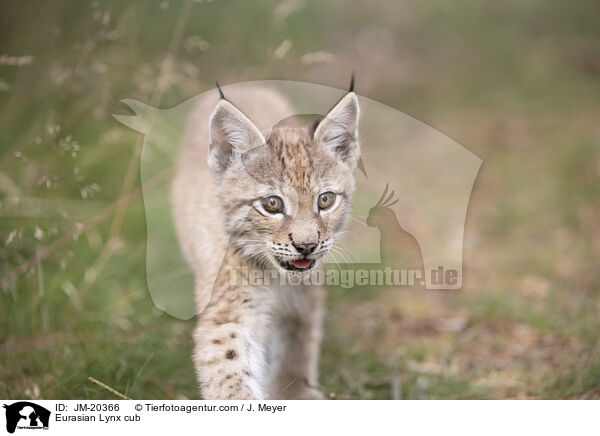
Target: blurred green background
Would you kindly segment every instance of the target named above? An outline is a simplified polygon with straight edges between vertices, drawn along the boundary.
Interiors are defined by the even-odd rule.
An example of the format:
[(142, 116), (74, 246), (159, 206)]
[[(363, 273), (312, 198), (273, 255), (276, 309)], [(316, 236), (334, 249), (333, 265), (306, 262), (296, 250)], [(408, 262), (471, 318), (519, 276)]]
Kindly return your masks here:
[(115, 399), (116, 395), (87, 379), (93, 377), (133, 399), (199, 398), (190, 353), (193, 321), (180, 321), (158, 311), (149, 299), (145, 271), (146, 228), (139, 173), (140, 136), (112, 119), (111, 113), (129, 113), (118, 100), (129, 97), (166, 109), (212, 87), (215, 79), (225, 83), (265, 79), (297, 80), (344, 88), (353, 69), (356, 73), (358, 93), (389, 105), (422, 120), (480, 156), (484, 161), (471, 199), (465, 234), (464, 285), (461, 291), (425, 292), (376, 289), (330, 289), (320, 377), (323, 390), (333, 398), (600, 398), (600, 25), (600, 3), (592, 1), (567, 2), (556, 0), (485, 2), (472, 1), (317, 1), (295, 0), (254, 2), (212, 1), (78, 1), (4, 0), (0, 10), (0, 398)]

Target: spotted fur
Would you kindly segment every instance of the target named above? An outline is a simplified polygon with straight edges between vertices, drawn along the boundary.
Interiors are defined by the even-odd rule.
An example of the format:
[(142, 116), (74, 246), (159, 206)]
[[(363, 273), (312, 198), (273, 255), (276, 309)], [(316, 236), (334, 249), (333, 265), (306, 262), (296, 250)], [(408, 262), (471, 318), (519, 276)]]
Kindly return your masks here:
[[(236, 105), (223, 98), (214, 106), (214, 100), (206, 98), (199, 102), (188, 125), (172, 192), (174, 215), (181, 246), (196, 276), (196, 298), (199, 314), (194, 336), (194, 359), (202, 396), (210, 399), (321, 398), (318, 388), (318, 358), (321, 335), (322, 289), (316, 286), (270, 284), (263, 286), (231, 284), (231, 270), (245, 268), (275, 271), (276, 275), (309, 274), (320, 266), (346, 221), (354, 188), (354, 173), (360, 151), (357, 139), (358, 100), (353, 92), (346, 94), (323, 119), (292, 116), (293, 112), (286, 100), (272, 90), (240, 86), (229, 93), (227, 86), (221, 96), (233, 97)], [(305, 256), (297, 248), (306, 242), (315, 247), (308, 256), (315, 266), (308, 272), (288, 271), (285, 266)], [(284, 213), (272, 214), (263, 209), (262, 200), (271, 195), (278, 195), (284, 202)], [(323, 192), (335, 192), (335, 204), (329, 210), (320, 210), (317, 205), (317, 197)]]

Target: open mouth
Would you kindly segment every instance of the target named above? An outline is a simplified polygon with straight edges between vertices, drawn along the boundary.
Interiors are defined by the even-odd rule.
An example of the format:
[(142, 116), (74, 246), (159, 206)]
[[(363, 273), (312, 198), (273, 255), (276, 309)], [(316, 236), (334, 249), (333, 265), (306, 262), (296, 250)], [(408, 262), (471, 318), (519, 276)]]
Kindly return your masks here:
[(305, 258), (289, 261), (277, 260), (281, 267), (289, 271), (305, 271), (311, 269), (315, 263), (315, 259), (310, 259)]

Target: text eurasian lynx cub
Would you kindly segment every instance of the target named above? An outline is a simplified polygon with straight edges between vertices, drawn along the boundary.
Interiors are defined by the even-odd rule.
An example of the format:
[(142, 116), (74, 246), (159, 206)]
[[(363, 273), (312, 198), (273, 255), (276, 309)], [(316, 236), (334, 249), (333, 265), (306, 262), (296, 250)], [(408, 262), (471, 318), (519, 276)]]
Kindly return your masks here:
[[(172, 198), (178, 236), (185, 255), (194, 272), (199, 316), (194, 335), (195, 344), (194, 359), (202, 395), (206, 399), (321, 398), (318, 388), (318, 359), (321, 336), (322, 290), (319, 286), (270, 284), (261, 286), (241, 285), (231, 282), (231, 268), (271, 269), (282, 275), (302, 275), (314, 273), (334, 243), (350, 212), (359, 148), (357, 132), (359, 113), (358, 99), (352, 89), (332, 108), (325, 118), (303, 125), (294, 118), (283, 119), (293, 113), (287, 101), (273, 90), (244, 85), (226, 93), (236, 105), (226, 99), (206, 98), (199, 102), (189, 121), (173, 187)], [(217, 256), (219, 246), (227, 246), (224, 256)]]

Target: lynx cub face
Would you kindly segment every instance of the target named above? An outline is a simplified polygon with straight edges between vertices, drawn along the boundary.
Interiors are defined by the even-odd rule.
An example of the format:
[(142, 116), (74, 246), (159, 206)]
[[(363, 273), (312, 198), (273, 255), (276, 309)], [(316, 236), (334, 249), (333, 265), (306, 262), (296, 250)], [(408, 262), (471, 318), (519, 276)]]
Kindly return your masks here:
[(209, 167), (216, 181), (218, 204), (213, 205), (219, 209), (232, 245), (240, 255), (253, 264), (262, 268), (274, 267), (283, 272), (311, 270), (327, 254), (341, 230), (350, 211), (354, 182), (353, 172), (356, 167), (359, 154), (357, 135), (359, 113), (358, 98), (350, 91), (334, 107), (326, 117), (307, 126), (298, 125), (297, 119), (284, 120), (274, 127), (266, 139), (250, 119), (228, 100), (222, 98), (209, 119)]

